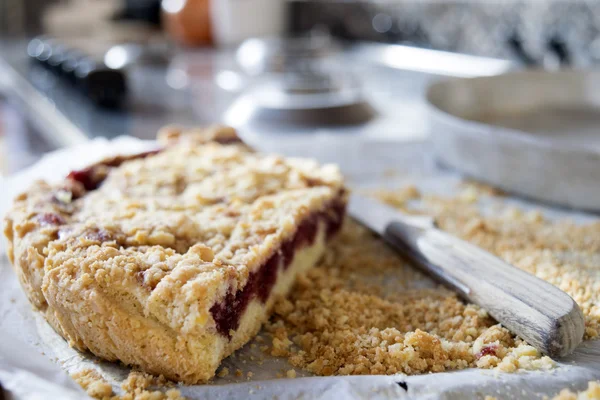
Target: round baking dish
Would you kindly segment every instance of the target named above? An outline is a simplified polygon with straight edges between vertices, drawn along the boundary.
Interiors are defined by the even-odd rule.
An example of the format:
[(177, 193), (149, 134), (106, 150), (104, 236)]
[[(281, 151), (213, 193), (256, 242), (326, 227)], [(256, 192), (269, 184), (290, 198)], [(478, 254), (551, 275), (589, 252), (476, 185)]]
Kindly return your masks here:
[(436, 157), (442, 162), (474, 178), (526, 197), (563, 206), (598, 212), (600, 208), (600, 71), (583, 71), (567, 70), (557, 72), (530, 70), (513, 72), (497, 76), (447, 80), (434, 83), (429, 87), (426, 95), (429, 111), (430, 136)]

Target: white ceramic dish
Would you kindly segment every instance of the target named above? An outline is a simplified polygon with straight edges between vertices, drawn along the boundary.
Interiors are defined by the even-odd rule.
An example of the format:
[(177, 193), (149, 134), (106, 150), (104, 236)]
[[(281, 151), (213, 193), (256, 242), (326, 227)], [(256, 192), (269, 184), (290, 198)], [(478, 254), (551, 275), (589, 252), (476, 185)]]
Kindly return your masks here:
[(532, 70), (513, 72), (497, 76), (447, 80), (433, 83), (426, 92), (430, 115), (430, 134), (436, 156), (444, 163), (470, 176), (509, 191), (537, 200), (564, 206), (600, 212), (600, 71), (582, 71), (568, 70), (556, 72)]

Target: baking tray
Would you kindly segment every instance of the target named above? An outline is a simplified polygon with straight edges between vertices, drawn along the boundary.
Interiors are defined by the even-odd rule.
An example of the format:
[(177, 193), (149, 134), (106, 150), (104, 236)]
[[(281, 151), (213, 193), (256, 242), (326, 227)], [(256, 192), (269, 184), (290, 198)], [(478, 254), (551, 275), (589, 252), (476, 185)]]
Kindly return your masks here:
[(431, 141), (437, 158), (443, 163), (456, 169), (469, 176), (489, 183), (510, 192), (548, 203), (596, 212), (600, 211), (600, 71), (587, 71), (567, 70), (554, 72), (538, 70), (512, 72), (492, 77), (456, 78), (433, 83), (428, 89), (426, 95), (429, 111), (429, 128)]

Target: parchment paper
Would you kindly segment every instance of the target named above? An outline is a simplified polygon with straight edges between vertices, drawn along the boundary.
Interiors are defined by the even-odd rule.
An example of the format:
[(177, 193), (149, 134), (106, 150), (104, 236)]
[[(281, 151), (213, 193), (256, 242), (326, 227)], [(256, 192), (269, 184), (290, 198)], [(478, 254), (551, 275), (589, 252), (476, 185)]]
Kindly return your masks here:
[[(310, 377), (307, 373), (297, 370), (299, 378), (278, 380), (276, 376), (292, 368), (283, 358), (267, 357), (262, 365), (248, 361), (248, 357), (231, 357), (222, 363), (230, 370), (252, 371), (253, 377), (237, 377), (232, 373), (207, 385), (181, 386), (182, 394), (192, 399), (209, 398), (296, 399), (300, 398), (333, 399), (394, 398), (451, 399), (482, 398), (488, 395), (504, 398), (538, 398), (555, 395), (561, 388), (584, 389), (588, 381), (600, 378), (600, 341), (586, 342), (570, 357), (560, 361), (554, 370), (504, 374), (488, 370), (473, 369), (454, 372), (409, 376), (400, 375), (388, 376)], [(63, 339), (50, 328), (42, 317), (32, 310), (20, 287), (4, 253), (0, 247), (0, 382), (16, 399), (81, 398), (86, 396), (63, 370), (71, 372), (83, 368), (95, 368), (112, 383), (116, 393), (120, 392), (119, 383), (128, 375), (129, 369), (113, 363), (106, 363), (71, 349)], [(335, 162), (339, 164), (353, 187), (394, 187), (407, 182), (415, 183), (425, 191), (450, 194), (460, 180), (457, 175), (439, 168), (430, 158), (425, 142), (397, 142), (389, 140), (365, 140), (359, 137), (340, 137), (336, 135), (316, 134), (309, 140), (291, 137), (280, 141), (274, 149), (260, 143), (251, 143), (256, 147), (290, 155), (316, 157), (322, 162)], [(156, 143), (129, 138), (119, 138), (112, 141), (99, 139), (50, 154), (28, 170), (1, 182), (0, 215), (4, 214), (12, 198), (35, 179), (60, 180), (72, 169), (82, 167), (110, 155), (142, 152), (156, 147)], [(591, 215), (542, 207), (547, 217), (569, 217), (579, 221), (595, 220)], [(247, 346), (237, 353), (244, 355), (257, 354), (260, 349)], [(515, 199), (508, 200), (526, 208), (534, 205)], [(407, 391), (398, 382), (406, 383)]]

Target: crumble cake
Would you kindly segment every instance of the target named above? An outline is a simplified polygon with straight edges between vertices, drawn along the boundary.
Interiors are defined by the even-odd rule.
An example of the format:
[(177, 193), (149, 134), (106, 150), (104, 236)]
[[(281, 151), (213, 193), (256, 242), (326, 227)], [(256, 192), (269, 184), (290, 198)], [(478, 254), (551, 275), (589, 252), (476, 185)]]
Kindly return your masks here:
[(347, 197), (339, 170), (333, 165), (320, 166), (315, 161), (255, 153), (244, 145), (229, 127), (183, 134), (176, 129), (167, 129), (159, 136), (165, 146), (162, 150), (126, 157), (116, 157), (71, 173), (60, 185), (50, 185), (40, 181), (18, 197), (6, 218), (5, 233), (9, 242), (9, 257), (32, 304), (43, 313), (50, 324), (74, 347), (105, 359), (138, 366), (148, 372), (188, 383), (204, 382), (213, 377), (221, 360), (243, 345), (258, 332), (278, 296), (286, 295), (297, 275), (312, 267), (324, 253), (327, 243), (339, 230), (342, 224)]

